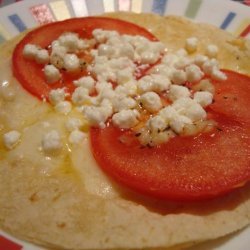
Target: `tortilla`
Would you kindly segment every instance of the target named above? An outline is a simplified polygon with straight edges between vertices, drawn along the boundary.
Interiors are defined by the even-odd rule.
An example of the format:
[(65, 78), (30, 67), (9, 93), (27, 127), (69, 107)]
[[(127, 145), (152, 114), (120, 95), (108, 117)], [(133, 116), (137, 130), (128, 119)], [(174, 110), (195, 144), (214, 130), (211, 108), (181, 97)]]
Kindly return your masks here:
[[(10, 83), (6, 88), (2, 88), (0, 94), (0, 138), (9, 130), (14, 129), (22, 132), (22, 139), (16, 148), (10, 151), (5, 150), (2, 140), (0, 145), (0, 227), (7, 232), (17, 237), (49, 248), (64, 249), (171, 249), (180, 249), (201, 242), (217, 238), (236, 231), (247, 226), (250, 222), (250, 184), (245, 186), (223, 197), (200, 203), (186, 203), (164, 202), (139, 195), (115, 184), (98, 168), (91, 154), (88, 138), (76, 147), (67, 145), (66, 141), (67, 133), (64, 125), (68, 117), (55, 113), (49, 104), (41, 102), (25, 91), (11, 75), (11, 53), (20, 38), (16, 38), (3, 45), (0, 50), (0, 77), (1, 81), (8, 79)], [(238, 40), (231, 35), (212, 26), (205, 24), (196, 24), (180, 17), (162, 17), (150, 14), (112, 13), (107, 16), (131, 21), (147, 28), (173, 51), (184, 46), (186, 37), (195, 36), (199, 38), (201, 46), (198, 52), (202, 52), (207, 44), (212, 43), (219, 47), (219, 54), (218, 59), (222, 68), (227, 68), (250, 75), (250, 42)], [(39, 150), (42, 134), (53, 129), (58, 130), (62, 135), (65, 142), (62, 153), (57, 157), (45, 157)], [(71, 112), (70, 117), (79, 117), (78, 112)], [(15, 95), (14, 100), (7, 94), (11, 92)]]

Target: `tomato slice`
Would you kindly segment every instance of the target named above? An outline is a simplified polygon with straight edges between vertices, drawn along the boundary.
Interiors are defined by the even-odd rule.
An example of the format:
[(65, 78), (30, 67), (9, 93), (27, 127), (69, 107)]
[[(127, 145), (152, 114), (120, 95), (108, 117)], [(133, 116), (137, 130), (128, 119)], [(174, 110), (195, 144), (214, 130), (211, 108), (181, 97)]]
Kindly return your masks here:
[[(98, 164), (104, 171), (118, 182), (129, 188), (153, 197), (174, 200), (189, 201), (206, 199), (219, 196), (243, 185), (250, 180), (250, 124), (247, 119), (249, 114), (242, 105), (249, 103), (250, 92), (245, 93), (241, 88), (247, 84), (249, 78), (234, 72), (229, 71), (225, 71), (228, 76), (227, 82), (215, 83), (216, 92), (215, 97), (215, 103), (209, 110), (209, 117), (217, 122), (217, 126), (212, 132), (200, 134), (196, 136), (183, 137), (179, 136), (175, 137), (166, 143), (153, 148), (142, 147), (130, 131), (122, 131), (110, 125), (104, 129), (91, 129), (91, 144), (93, 154)], [(228, 95), (233, 95), (241, 101), (237, 102), (235, 107), (226, 107), (223, 96), (223, 90)], [(235, 105), (232, 101), (229, 105)], [(237, 87), (233, 86), (234, 82)]]
[(71, 77), (66, 76), (63, 81), (53, 84), (47, 84), (44, 75), (42, 71), (43, 67), (30, 60), (25, 59), (23, 56), (23, 50), (25, 45), (29, 43), (38, 45), (42, 48), (46, 48), (64, 32), (73, 32), (78, 33), (80, 38), (88, 39), (92, 38), (92, 30), (99, 28), (107, 30), (116, 30), (121, 34), (138, 35), (143, 36), (155, 42), (158, 39), (145, 29), (132, 23), (116, 19), (101, 17), (87, 17), (85, 18), (77, 18), (48, 24), (40, 27), (28, 33), (20, 43), (16, 47), (13, 54), (12, 62), (14, 75), (27, 91), (41, 99), (48, 98), (49, 92), (53, 89), (66, 87), (69, 93), (73, 92), (74, 88)]
[(229, 70), (224, 70), (227, 76), (227, 81), (213, 81), (213, 85), (215, 86), (215, 90), (216, 92), (214, 98), (214, 103), (209, 108), (215, 111), (226, 115), (234, 119), (238, 120), (242, 122), (250, 122), (250, 114), (249, 110), (250, 104), (250, 77), (245, 75), (240, 74)]
[[(118, 182), (138, 192), (158, 198), (187, 201), (205, 199), (224, 194), (235, 188), (240, 186), (250, 179), (250, 135), (243, 127), (236, 122), (232, 122), (225, 118), (220, 120), (219, 124), (220, 129), (208, 134), (202, 134), (196, 137), (176, 137), (172, 139), (167, 143), (153, 148), (143, 148), (132, 138), (132, 134), (124, 132), (111, 126), (105, 129), (91, 129), (91, 139), (93, 155), (101, 168)], [(121, 143), (120, 138), (126, 134), (129, 143), (125, 144)]]

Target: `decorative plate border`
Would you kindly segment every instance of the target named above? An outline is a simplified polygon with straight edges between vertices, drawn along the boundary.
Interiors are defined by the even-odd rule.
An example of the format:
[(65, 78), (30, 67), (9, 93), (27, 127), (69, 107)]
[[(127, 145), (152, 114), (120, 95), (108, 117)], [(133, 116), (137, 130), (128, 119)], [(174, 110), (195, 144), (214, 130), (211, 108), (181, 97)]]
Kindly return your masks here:
[[(31, 28), (51, 22), (58, 21), (73, 17), (96, 15), (107, 12), (118, 11), (131, 11), (137, 13), (147, 12), (162, 15), (166, 15), (173, 14), (187, 17), (196, 21), (209, 23), (221, 28), (234, 34), (234, 35), (244, 37), (250, 40), (250, 7), (237, 3), (236, 0), (232, 1), (226, 0), (140, 0), (35, 0), (17, 1), (11, 0), (10, 2), (15, 2), (15, 4), (11, 4), (4, 7), (0, 8), (0, 44), (8, 40), (27, 29)], [(16, 239), (0, 230), (0, 250), (46, 250), (43, 248), (37, 247), (33, 245)], [(250, 6), (250, 0), (238, 0), (242, 2)], [(0, 1), (0, 5), (6, 1)]]
[[(19, 1), (14, 4), (9, 5), (0, 9), (0, 43), (1, 43), (13, 37), (19, 33), (29, 28), (55, 21), (62, 20), (73, 17), (96, 15), (106, 12), (118, 11), (132, 11), (137, 13), (146, 12), (152, 12), (161, 15), (173, 14), (187, 17), (197, 21), (210, 23), (230, 32), (237, 36), (245, 37), (250, 39), (250, 7), (238, 3), (234, 1), (222, 0), (149, 0), (52, 0), (30, 0), (28, 1)], [(250, 4), (249, 0), (245, 0), (245, 4)]]

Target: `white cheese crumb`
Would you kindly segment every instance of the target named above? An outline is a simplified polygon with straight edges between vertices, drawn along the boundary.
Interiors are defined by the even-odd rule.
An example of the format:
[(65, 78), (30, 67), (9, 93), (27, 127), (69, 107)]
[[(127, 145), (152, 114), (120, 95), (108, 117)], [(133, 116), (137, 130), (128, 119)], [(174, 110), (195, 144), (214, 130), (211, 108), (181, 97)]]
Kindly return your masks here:
[(223, 81), (227, 79), (227, 78), (226, 74), (221, 71), (218, 69), (215, 68), (212, 70), (211, 77), (216, 80)]
[(187, 80), (190, 82), (197, 82), (201, 80), (204, 75), (204, 74), (197, 65), (193, 64), (192, 64), (185, 68), (186, 72)]
[(210, 92), (204, 91), (197, 91), (199, 92), (195, 92), (194, 95), (193, 99), (197, 102), (203, 107), (205, 107), (211, 104), (213, 100), (213, 96)]
[(89, 44), (87, 40), (79, 39), (78, 42), (77, 47), (79, 50), (83, 50), (89, 48), (90, 45)]
[(200, 67), (208, 60), (208, 57), (204, 55), (198, 54), (200, 55), (196, 55), (194, 58), (194, 61), (193, 62)]
[(60, 45), (64, 46), (67, 50), (69, 52), (74, 52), (78, 49), (78, 45), (79, 39), (78, 34), (70, 32), (68, 32), (63, 34), (58, 38), (58, 40)]
[(173, 70), (172, 72), (171, 79), (174, 84), (178, 84), (179, 85), (184, 84), (187, 80), (187, 76), (185, 71), (183, 70)]
[(193, 121), (197, 121), (206, 118), (206, 112), (199, 103), (198, 103), (194, 100), (188, 97), (184, 97), (177, 100), (172, 104), (172, 106), (178, 113), (178, 114), (186, 116), (192, 120)]
[(72, 105), (71, 102), (67, 101), (62, 101), (58, 103), (55, 106), (56, 113), (57, 112), (62, 114), (66, 114), (65, 115), (69, 113), (69, 111), (70, 113), (72, 109)]
[(162, 105), (161, 99), (159, 95), (157, 93), (153, 92), (147, 92), (143, 94), (142, 94), (139, 99), (140, 102), (143, 107), (144, 108), (150, 112), (156, 112), (161, 109)]
[(138, 104), (137, 103), (133, 98), (129, 97), (124, 97), (122, 94), (121, 96), (117, 95), (112, 99), (112, 101), (113, 107), (115, 112), (116, 112), (126, 109), (131, 109), (136, 108), (134, 107)]
[(49, 94), (49, 101), (54, 105), (55, 105), (60, 102), (64, 101), (65, 97), (65, 93), (64, 88), (59, 88), (57, 89), (51, 90)]
[(84, 76), (77, 80), (73, 81), (73, 84), (78, 87), (83, 87), (87, 89), (88, 89), (88, 90), (91, 95), (95, 89), (95, 80), (90, 76)]
[(151, 132), (156, 133), (156, 132), (159, 133), (157, 132), (162, 131), (167, 128), (167, 123), (166, 123), (164, 118), (162, 116), (158, 115), (155, 116), (150, 118), (147, 122), (147, 126)]
[(3, 139), (5, 147), (10, 150), (11, 149), (13, 149), (18, 143), (20, 139), (21, 135), (21, 133), (17, 131), (13, 130), (13, 131), (8, 132), (3, 135)]
[(185, 48), (189, 53), (192, 53), (196, 51), (197, 49), (198, 43), (198, 39), (195, 37), (191, 37), (186, 39)]
[(211, 75), (214, 70), (214, 69), (218, 69), (218, 62), (217, 60), (213, 58), (214, 59), (208, 60), (207, 60), (203, 63), (202, 68), (203, 72), (206, 74)]
[(171, 120), (169, 124), (172, 130), (178, 134), (182, 133), (184, 128), (186, 124), (192, 124), (192, 120), (187, 117), (183, 115), (176, 115), (178, 116), (174, 116)]
[(186, 108), (185, 112), (185, 116), (186, 116), (192, 120), (192, 121), (196, 121), (201, 120), (206, 118), (206, 112), (202, 107), (201, 105), (197, 103), (194, 103), (191, 105), (187, 108)]
[(89, 93), (88, 89), (87, 89), (83, 87), (80, 87), (76, 88), (72, 95), (71, 99), (74, 104), (77, 105), (90, 104), (91, 102), (91, 96), (90, 98)]
[(40, 49), (42, 50), (38, 50), (38, 52), (36, 54), (35, 59), (37, 63), (42, 64), (47, 64), (49, 62), (50, 58), (48, 51), (45, 49)]
[(135, 80), (131, 80), (133, 81), (130, 81), (122, 85), (117, 86), (115, 89), (115, 93), (119, 95), (128, 96), (136, 96), (137, 94), (137, 82)]
[(168, 105), (170, 106), (167, 106), (160, 110), (159, 115), (163, 118), (167, 125), (168, 125), (171, 120), (173, 120), (174, 117), (178, 115), (177, 111), (175, 110), (176, 109), (171, 106), (173, 105)]
[(84, 107), (83, 112), (84, 115), (90, 124), (91, 125), (97, 127), (103, 128), (105, 127), (105, 123), (108, 118), (110, 115), (109, 109), (108, 112), (105, 107), (85, 106), (87, 107)]
[(180, 49), (177, 51), (176, 50), (176, 55), (179, 57), (184, 57), (188, 56), (188, 53), (186, 49), (182, 48)]
[(44, 72), (46, 79), (48, 83), (53, 83), (58, 81), (61, 77), (60, 71), (53, 65), (46, 65), (44, 68)]
[(112, 58), (112, 57), (114, 54), (115, 53), (114, 46), (112, 46), (105, 44), (100, 44), (98, 47), (98, 55), (101, 56), (106, 56), (108, 58)]
[(175, 85), (171, 85), (170, 88), (168, 95), (169, 99), (172, 101), (174, 101), (180, 98), (187, 97), (191, 96), (190, 95), (190, 93), (189, 89), (183, 86)]
[(64, 61), (64, 67), (66, 70), (72, 72), (70, 71), (75, 71), (79, 69), (80, 67), (80, 61), (76, 54), (66, 54), (63, 59)]
[(61, 150), (62, 146), (61, 138), (58, 132), (59, 131), (53, 130), (43, 136), (42, 141), (42, 148), (44, 152), (50, 154), (57, 153)]
[(38, 50), (39, 52), (39, 47), (35, 45), (31, 44), (27, 44), (24, 46), (23, 53), (24, 57), (27, 58), (32, 59), (36, 57)]
[(206, 55), (211, 58), (213, 58), (217, 57), (218, 51), (218, 47), (215, 45), (211, 44), (207, 46), (206, 51)]
[(78, 130), (82, 125), (83, 127), (83, 123), (80, 119), (76, 118), (70, 118), (70, 120), (69, 118), (65, 124), (66, 128), (69, 132), (75, 131), (73, 130)]
[(126, 129), (134, 127), (138, 122), (139, 122), (137, 118), (139, 117), (139, 112), (136, 110), (123, 110), (119, 112), (114, 114), (112, 118), (112, 123), (116, 126), (120, 128)]
[(116, 75), (117, 79), (117, 84), (125, 84), (126, 82), (130, 82), (129, 81), (134, 79), (133, 74), (133, 69), (132, 69), (129, 67), (126, 68), (118, 71), (117, 71)]
[(149, 77), (151, 78), (151, 90), (155, 92), (160, 93), (163, 91), (164, 91), (168, 90), (170, 85), (171, 85), (171, 82), (169, 78), (165, 76), (155, 74), (151, 74)]
[(139, 93), (144, 93), (150, 91), (152, 91), (153, 87), (152, 80), (151, 76), (148, 75), (143, 77), (137, 82), (137, 88)]
[(184, 68), (185, 68), (191, 64), (192, 62), (192, 60), (190, 58), (186, 57), (179, 57), (177, 61), (174, 65), (175, 68), (180, 70), (184, 70)]
[(86, 134), (85, 133), (78, 130), (75, 130), (71, 132), (69, 136), (69, 142), (72, 144), (79, 144), (86, 138), (87, 138)]

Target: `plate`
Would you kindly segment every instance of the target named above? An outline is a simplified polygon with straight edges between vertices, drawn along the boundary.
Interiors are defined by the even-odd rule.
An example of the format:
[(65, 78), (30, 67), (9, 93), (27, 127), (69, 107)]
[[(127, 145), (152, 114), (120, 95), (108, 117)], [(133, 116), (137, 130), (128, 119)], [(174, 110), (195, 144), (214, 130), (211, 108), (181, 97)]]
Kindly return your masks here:
[[(6, 1), (0, 1), (0, 6), (10, 2), (15, 3), (0, 8), (0, 43), (5, 42), (25, 30), (40, 25), (59, 20), (63, 20), (68, 18), (101, 14), (105, 12), (119, 11), (132, 11), (137, 13), (146, 12), (152, 12), (161, 15), (167, 15), (172, 14), (187, 17), (195, 21), (209, 23), (221, 28), (236, 35), (250, 39), (250, 7), (233, 1), (225, 0), (132, 0), (46, 0)], [(249, 249), (250, 243), (250, 226), (244, 230), (233, 235), (215, 240), (210, 243), (205, 243), (190, 249), (191, 250), (245, 250)], [(14, 238), (0, 230), (0, 250), (44, 250), (44, 248), (40, 248)], [(240, 2), (249, 2), (243, 0)]]

